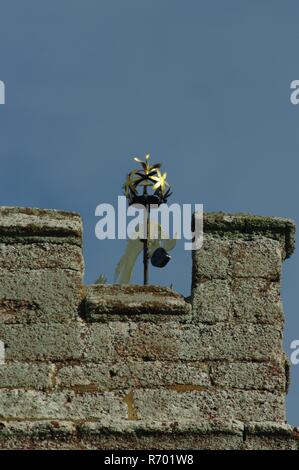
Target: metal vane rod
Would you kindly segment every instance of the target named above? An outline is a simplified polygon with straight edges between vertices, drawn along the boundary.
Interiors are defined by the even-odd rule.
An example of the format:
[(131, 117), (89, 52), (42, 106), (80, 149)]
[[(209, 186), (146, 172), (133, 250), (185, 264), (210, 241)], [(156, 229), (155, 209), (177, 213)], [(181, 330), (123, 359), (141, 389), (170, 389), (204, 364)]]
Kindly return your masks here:
[(145, 237), (143, 241), (143, 254), (144, 274), (144, 285), (148, 285), (149, 275), (149, 210), (150, 206), (147, 202), (147, 186), (144, 186), (143, 189), (144, 202), (144, 206), (146, 211), (146, 230)]
[(143, 241), (143, 253), (144, 273), (144, 285), (148, 285), (149, 277), (149, 239), (150, 233), (149, 235), (150, 229), (150, 206), (151, 205), (147, 204), (145, 205), (146, 211), (146, 219), (147, 217), (146, 224), (146, 237)]

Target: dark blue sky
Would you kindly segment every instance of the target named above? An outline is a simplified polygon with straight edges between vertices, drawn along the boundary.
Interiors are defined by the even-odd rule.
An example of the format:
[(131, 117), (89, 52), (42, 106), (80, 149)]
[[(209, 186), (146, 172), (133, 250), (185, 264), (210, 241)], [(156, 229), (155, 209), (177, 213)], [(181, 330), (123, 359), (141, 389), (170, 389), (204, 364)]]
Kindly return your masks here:
[[(174, 191), (171, 201), (204, 203), (205, 210), (246, 211), (259, 214), (288, 216), (298, 220), (298, 182), (299, 106), (290, 105), (290, 82), (299, 78), (299, 61), (297, 52), (299, 40), (299, 3), (295, 0), (225, 0), (50, 0), (0, 0), (0, 79), (6, 83), (6, 105), (0, 107), (0, 151), (1, 161), (0, 188), (1, 204), (78, 210), (83, 216), (87, 284), (93, 282), (99, 273), (105, 273), (111, 283), (114, 268), (125, 246), (121, 241), (100, 242), (94, 237), (95, 207), (102, 202), (115, 203), (126, 173), (132, 166), (131, 156), (150, 152), (154, 161), (163, 161)], [(288, 353), (291, 340), (299, 338), (297, 282), (299, 275), (299, 252), (285, 263), (282, 291), (286, 314), (285, 346)], [(190, 290), (191, 268), (190, 254), (178, 243), (171, 262), (162, 272), (151, 272), (151, 282), (170, 285), (187, 295)], [(299, 425), (299, 365), (292, 368), (293, 383), (288, 399), (288, 418), (291, 423)], [(141, 263), (133, 280), (141, 281)]]

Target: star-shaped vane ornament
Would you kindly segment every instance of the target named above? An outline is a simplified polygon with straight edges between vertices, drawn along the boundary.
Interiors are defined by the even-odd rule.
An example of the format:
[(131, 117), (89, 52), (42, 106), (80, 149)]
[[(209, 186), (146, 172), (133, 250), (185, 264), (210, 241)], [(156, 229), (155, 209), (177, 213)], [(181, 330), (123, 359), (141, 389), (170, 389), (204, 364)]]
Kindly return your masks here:
[(150, 155), (147, 154), (144, 161), (135, 156), (133, 160), (141, 164), (141, 169), (134, 169), (130, 171), (123, 186), (124, 193), (130, 204), (138, 203), (143, 205), (154, 204), (160, 205), (162, 203), (166, 203), (168, 198), (172, 194), (170, 191), (170, 187), (166, 179), (167, 173), (162, 174), (160, 170), (161, 166), (161, 162), (150, 166), (149, 161)]

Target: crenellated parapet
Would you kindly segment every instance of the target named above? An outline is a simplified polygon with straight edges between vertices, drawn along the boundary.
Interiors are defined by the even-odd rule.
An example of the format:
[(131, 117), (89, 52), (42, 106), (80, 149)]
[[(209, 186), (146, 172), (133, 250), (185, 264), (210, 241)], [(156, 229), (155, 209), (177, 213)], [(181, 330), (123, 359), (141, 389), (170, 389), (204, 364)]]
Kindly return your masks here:
[(245, 214), (204, 214), (204, 246), (193, 254), (193, 264), (191, 297), (187, 299), (170, 289), (157, 286), (83, 285), (82, 224), (79, 214), (51, 210), (0, 208), (0, 341), (4, 349), (4, 360), (0, 365), (0, 448), (62, 448), (235, 449), (291, 449), (297, 447), (297, 433), (285, 421), (285, 399), (288, 381), (288, 362), (282, 347), (283, 324), (284, 316), (280, 293), (281, 266), (285, 258), (291, 255), (294, 248), (294, 223), (287, 219), (249, 216)]

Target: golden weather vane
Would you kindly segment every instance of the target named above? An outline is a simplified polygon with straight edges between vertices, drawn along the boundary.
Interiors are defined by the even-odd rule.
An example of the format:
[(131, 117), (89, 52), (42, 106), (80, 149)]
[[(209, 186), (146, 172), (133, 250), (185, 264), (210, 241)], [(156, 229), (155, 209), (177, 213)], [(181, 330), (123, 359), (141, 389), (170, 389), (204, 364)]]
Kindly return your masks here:
[[(144, 283), (144, 285), (148, 284), (148, 277), (149, 249), (149, 239), (150, 205), (159, 205), (167, 202), (168, 197), (172, 194), (170, 187), (166, 179), (168, 173), (162, 173), (160, 169), (162, 165), (158, 163), (151, 165), (149, 163), (150, 154), (147, 154), (144, 161), (135, 156), (133, 160), (140, 164), (141, 168), (133, 169), (130, 171), (123, 186), (124, 193), (130, 204), (141, 204), (147, 209), (147, 234), (146, 238), (142, 240), (143, 244)], [(170, 258), (165, 249), (160, 247), (153, 254), (151, 258), (152, 264), (157, 267), (162, 267), (166, 265)]]

